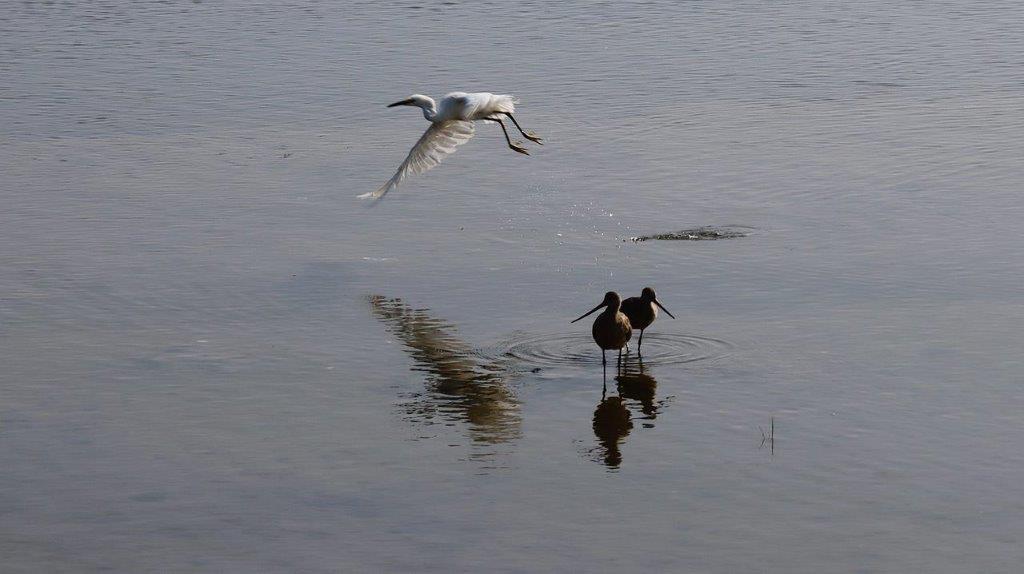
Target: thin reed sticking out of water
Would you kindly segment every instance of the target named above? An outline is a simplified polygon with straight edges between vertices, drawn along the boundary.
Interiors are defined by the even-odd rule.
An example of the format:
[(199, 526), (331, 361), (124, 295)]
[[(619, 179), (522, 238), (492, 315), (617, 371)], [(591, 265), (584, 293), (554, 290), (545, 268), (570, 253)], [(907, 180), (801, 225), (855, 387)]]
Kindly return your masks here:
[(774, 454), (774, 416), (772, 416), (770, 420), (770, 430), (767, 434), (764, 429), (759, 426), (762, 436), (762, 440), (759, 448), (764, 448), (767, 442), (770, 446), (771, 454)]

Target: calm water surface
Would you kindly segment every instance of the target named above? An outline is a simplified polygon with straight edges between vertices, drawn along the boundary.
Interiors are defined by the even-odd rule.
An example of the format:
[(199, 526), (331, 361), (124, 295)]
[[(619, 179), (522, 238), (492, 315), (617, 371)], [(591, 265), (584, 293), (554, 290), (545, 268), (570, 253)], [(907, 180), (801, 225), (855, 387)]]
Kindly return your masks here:
[[(5, 572), (380, 572), (1017, 572), (1024, 557), (1024, 360), (1021, 355), (1024, 315), (1024, 111), (1024, 10), (1018, 2), (933, 2), (365, 3), (279, 2), (8, 2), (0, 10), (0, 538)], [(529, 158), (507, 150), (497, 126), (480, 125), (477, 137), (435, 171), (411, 181), (372, 210), (353, 198), (385, 182), (426, 125), (418, 111), (383, 107), (416, 91), (437, 96), (454, 89), (512, 92), (522, 99), (518, 119), (547, 139)], [(568, 324), (612, 289), (634, 296), (651, 284), (679, 320), (662, 317), (645, 336), (647, 359), (603, 375), (585, 324)], [(704, 226), (747, 226), (749, 237), (724, 241), (630, 243), (626, 237)], [(761, 441), (774, 416), (775, 452)]]

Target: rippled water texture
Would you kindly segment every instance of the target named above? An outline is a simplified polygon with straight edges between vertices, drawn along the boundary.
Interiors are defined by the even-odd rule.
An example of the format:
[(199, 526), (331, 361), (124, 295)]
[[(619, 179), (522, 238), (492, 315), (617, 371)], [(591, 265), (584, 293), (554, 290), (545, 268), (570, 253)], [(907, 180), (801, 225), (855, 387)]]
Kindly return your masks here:
[[(1024, 10), (1018, 2), (401, 2), (6, 2), (0, 9), (0, 571), (6, 572), (773, 572), (1018, 572), (1024, 559), (1023, 451), (1024, 193)], [(354, 198), (385, 182), (427, 125), (417, 109), (384, 107), (417, 92), (437, 96), (456, 89), (516, 94), (518, 122), (545, 139), (526, 156), (509, 151), (498, 126), (485, 125), (438, 169), (411, 179), (372, 208)], [(610, 290), (635, 297), (649, 284), (678, 319), (662, 316), (645, 332), (643, 362), (632, 352), (603, 372), (588, 320), (569, 324)], [(719, 241), (629, 239), (711, 229), (745, 234)], [(763, 443), (774, 420), (774, 449)]]
[[(546, 366), (567, 365), (600, 365), (601, 355), (589, 333), (575, 334), (560, 334), (556, 333), (515, 341), (511, 343), (506, 355), (524, 363)], [(651, 333), (645, 335), (645, 344), (642, 349), (644, 359), (650, 364), (678, 364), (717, 358), (723, 355), (730, 347), (728, 342), (691, 335)]]

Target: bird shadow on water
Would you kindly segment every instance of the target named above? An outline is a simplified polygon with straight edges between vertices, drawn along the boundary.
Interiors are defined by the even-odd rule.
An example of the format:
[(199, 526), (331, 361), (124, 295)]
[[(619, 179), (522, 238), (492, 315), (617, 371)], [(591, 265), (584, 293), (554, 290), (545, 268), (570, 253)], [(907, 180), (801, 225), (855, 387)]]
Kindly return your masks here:
[(373, 295), (368, 298), (374, 314), (402, 342), (404, 349), (414, 361), (413, 370), (426, 373), (425, 390), (408, 395), (399, 405), (406, 419), (420, 425), (465, 426), (472, 443), (479, 445), (495, 445), (512, 442), (520, 437), (522, 421), (520, 401), (508, 385), (511, 374), (501, 362), (481, 360), (467, 344), (454, 335), (454, 326), (431, 316), (428, 309), (414, 309), (399, 299)]
[(669, 404), (671, 397), (659, 401), (656, 396), (657, 381), (639, 357), (626, 355), (615, 367), (615, 395), (609, 395), (607, 368), (603, 374), (601, 399), (594, 412), (592, 426), (598, 445), (587, 451), (586, 456), (605, 465), (611, 471), (618, 471), (623, 461), (623, 457), (621, 448), (624, 440), (634, 428), (634, 420), (642, 421), (642, 428), (653, 428), (655, 419)]

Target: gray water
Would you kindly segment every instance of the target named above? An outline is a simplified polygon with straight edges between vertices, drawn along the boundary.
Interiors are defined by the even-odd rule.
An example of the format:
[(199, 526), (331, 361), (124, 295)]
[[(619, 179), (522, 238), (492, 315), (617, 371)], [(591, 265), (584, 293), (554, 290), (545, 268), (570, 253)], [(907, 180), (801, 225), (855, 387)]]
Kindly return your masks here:
[[(1018, 2), (940, 2), (356, 3), (292, 2), (9, 2), (0, 7), (0, 545), (4, 572), (554, 572), (1017, 572), (1024, 557), (1024, 358), (1024, 199), (1024, 10)], [(416, 109), (383, 107), (416, 92), (439, 96), (451, 90), (515, 93), (520, 122), (546, 139), (528, 158), (508, 150), (496, 125), (478, 125), (477, 136), (433, 172), (412, 179), (373, 208), (353, 197), (383, 184), (427, 125)], [(645, 360), (603, 370), (586, 321), (569, 325), (611, 289), (633, 296), (653, 285), (677, 321), (662, 315), (645, 336)], [(747, 237), (716, 241), (627, 241), (704, 225), (746, 230)]]

